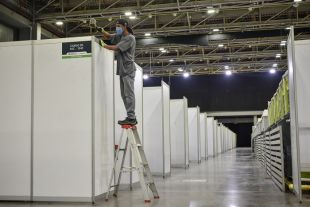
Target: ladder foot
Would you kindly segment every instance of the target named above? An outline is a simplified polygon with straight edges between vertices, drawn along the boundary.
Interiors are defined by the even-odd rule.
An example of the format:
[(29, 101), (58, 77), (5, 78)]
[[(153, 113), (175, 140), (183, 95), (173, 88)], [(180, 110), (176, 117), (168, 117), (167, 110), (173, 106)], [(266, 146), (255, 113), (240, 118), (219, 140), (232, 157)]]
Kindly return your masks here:
[(151, 200), (144, 200), (145, 203), (151, 203)]
[(157, 196), (154, 196), (154, 199), (159, 199), (161, 197)]
[(113, 194), (114, 197), (117, 197), (117, 194)]

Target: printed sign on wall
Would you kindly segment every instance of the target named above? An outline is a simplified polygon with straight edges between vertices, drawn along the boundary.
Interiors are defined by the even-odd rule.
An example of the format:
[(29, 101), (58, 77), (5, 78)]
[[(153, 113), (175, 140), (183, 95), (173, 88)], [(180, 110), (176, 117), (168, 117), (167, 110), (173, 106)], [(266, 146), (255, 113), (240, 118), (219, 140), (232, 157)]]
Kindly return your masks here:
[(78, 58), (87, 57), (91, 57), (91, 41), (81, 41), (77, 42), (68, 42), (62, 43), (62, 57), (63, 59), (72, 58)]

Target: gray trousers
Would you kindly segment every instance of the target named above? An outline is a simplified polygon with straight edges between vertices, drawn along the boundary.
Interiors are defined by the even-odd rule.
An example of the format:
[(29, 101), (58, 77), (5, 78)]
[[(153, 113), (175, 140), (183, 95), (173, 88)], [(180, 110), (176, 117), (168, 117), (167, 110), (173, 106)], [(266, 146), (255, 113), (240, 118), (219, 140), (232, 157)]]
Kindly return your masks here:
[(135, 113), (135, 97), (134, 88), (135, 72), (132, 74), (124, 76), (120, 76), (120, 86), (121, 96), (123, 100), (127, 113), (127, 117), (131, 119), (135, 119), (136, 118)]

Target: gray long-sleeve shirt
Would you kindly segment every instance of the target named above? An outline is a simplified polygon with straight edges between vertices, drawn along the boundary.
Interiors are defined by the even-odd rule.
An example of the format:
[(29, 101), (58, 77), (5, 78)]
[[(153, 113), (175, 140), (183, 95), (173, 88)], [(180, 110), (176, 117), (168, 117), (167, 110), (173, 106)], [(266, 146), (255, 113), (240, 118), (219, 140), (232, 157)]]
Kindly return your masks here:
[(123, 35), (114, 35), (114, 36), (111, 41), (113, 45), (114, 43), (118, 47), (119, 51), (116, 52), (117, 68), (117, 74), (121, 76), (125, 76), (133, 73), (136, 69), (134, 61), (135, 53), (136, 42), (135, 37), (131, 34), (130, 34), (125, 36)]

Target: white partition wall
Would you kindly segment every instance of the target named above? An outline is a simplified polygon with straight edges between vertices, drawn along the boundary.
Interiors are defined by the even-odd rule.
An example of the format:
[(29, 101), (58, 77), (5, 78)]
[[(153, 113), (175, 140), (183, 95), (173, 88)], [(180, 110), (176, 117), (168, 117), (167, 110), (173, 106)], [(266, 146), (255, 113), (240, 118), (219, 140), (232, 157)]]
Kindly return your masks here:
[(189, 137), (189, 160), (192, 162), (196, 162), (200, 163), (201, 161), (201, 151), (200, 129), (200, 109), (198, 106), (194, 108), (188, 108), (188, 117)]
[(143, 144), (145, 152), (152, 174), (159, 175), (164, 177), (170, 174), (170, 161), (171, 157), (170, 150), (170, 88), (166, 83), (162, 81), (161, 83), (161, 87), (143, 87), (143, 134), (144, 142)]
[(224, 126), (223, 125), (224, 130), (223, 135), (223, 147), (224, 147), (223, 151), (226, 152), (228, 149), (228, 128)]
[(302, 201), (301, 180), (301, 172), (310, 172), (310, 152), (309, 148), (310, 144), (310, 116), (309, 118), (310, 110), (309, 108), (310, 104), (310, 84), (309, 80), (310, 74), (309, 66), (310, 62), (310, 40), (306, 40), (294, 41), (294, 30), (292, 26), (287, 43), (288, 62), (289, 74), (290, 117), (291, 131), (292, 168), (293, 174), (293, 182), (294, 190), (300, 201)]
[(222, 139), (221, 141), (222, 137), (222, 132), (220, 123), (218, 123), (217, 126), (217, 152), (218, 154), (222, 153), (221, 148), (222, 148), (221, 144), (222, 146)]
[(218, 143), (219, 145), (218, 137), (218, 133), (219, 135), (218, 130), (219, 132), (218, 127), (218, 121), (216, 120), (215, 119), (213, 123), (214, 139), (214, 156), (215, 156), (219, 153), (218, 150)]
[(30, 41), (23, 41), (21, 42), (16, 42), (0, 43), (0, 58), (1, 62), (0, 71), (0, 95), (1, 99), (0, 104), (0, 190), (0, 200), (30, 200), (31, 184), (31, 110), (32, 66), (32, 47)]
[[(127, 116), (123, 101), (121, 97), (119, 76), (116, 73), (116, 61), (114, 64), (114, 95), (115, 93), (114, 100), (115, 107), (114, 114), (115, 119), (114, 124), (114, 131), (115, 143), (118, 144), (122, 129), (117, 123), (118, 120), (123, 120)], [(143, 75), (142, 68), (136, 64), (136, 68), (137, 68), (136, 72), (135, 81), (135, 94), (136, 102), (135, 111), (138, 123), (137, 128), (141, 140), (143, 143), (143, 136), (142, 138), (143, 130)], [(127, 184), (136, 183), (140, 180), (136, 171), (131, 173), (124, 173), (122, 176), (121, 184)], [(126, 154), (125, 165), (128, 166), (133, 166), (133, 161), (131, 156), (131, 152)]]
[(200, 113), (200, 132), (201, 154), (201, 159), (202, 159), (206, 160), (208, 156), (208, 142), (207, 135), (208, 137), (207, 130), (207, 114), (205, 113)]
[[(95, 197), (107, 192), (108, 177), (111, 171), (113, 163), (113, 78), (113, 65), (114, 53), (102, 48), (96, 43), (94, 38), (88, 37), (74, 38), (35, 41), (34, 46), (34, 96), (33, 153), (33, 198), (37, 201), (94, 201)], [(83, 49), (77, 53), (74, 51)]]
[(208, 148), (207, 153), (208, 153), (208, 157), (212, 157), (215, 155), (214, 142), (215, 144), (214, 139), (215, 136), (213, 135), (215, 134), (214, 131), (214, 118), (212, 117), (207, 117), (207, 139), (208, 137), (207, 141), (208, 145), (207, 143)]
[(170, 119), (171, 141), (171, 166), (174, 167), (182, 167), (187, 168), (189, 165), (189, 150), (188, 127), (188, 110), (187, 99), (184, 97), (185, 98), (181, 99), (170, 100)]

